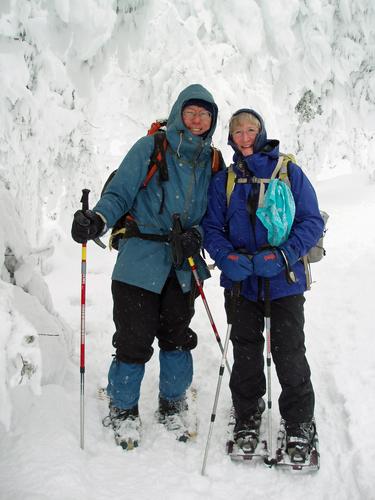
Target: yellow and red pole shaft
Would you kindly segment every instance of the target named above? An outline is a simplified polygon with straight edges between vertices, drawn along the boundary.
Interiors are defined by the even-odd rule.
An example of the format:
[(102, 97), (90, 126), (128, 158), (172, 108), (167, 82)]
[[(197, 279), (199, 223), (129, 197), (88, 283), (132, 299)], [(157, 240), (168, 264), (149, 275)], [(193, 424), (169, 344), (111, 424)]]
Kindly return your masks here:
[[(80, 445), (81, 449), (84, 449), (84, 403), (85, 369), (85, 324), (86, 302), (86, 259), (87, 241), (82, 244), (81, 271), (81, 311), (80, 334)], [(81, 201), (82, 205), (82, 210), (84, 211), (89, 209), (89, 194), (90, 190), (83, 188)]]

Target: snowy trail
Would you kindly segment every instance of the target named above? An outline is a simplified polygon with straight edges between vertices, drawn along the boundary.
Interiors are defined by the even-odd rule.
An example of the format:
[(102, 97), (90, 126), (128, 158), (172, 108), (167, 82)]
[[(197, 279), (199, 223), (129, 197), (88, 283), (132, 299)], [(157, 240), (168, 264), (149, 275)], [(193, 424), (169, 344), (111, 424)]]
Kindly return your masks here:
[[(68, 2), (63, 0), (0, 1), (0, 247), (2, 260), (0, 282), (0, 500), (112, 500), (134, 498), (143, 500), (260, 499), (374, 500), (375, 432), (374, 290), (375, 276), (375, 204), (374, 165), (375, 149), (374, 116), (375, 91), (374, 50), (375, 2), (368, 0), (312, 2), (247, 1), (217, 2), (213, 0), (133, 0)], [(153, 119), (166, 117), (179, 91), (190, 83), (201, 83), (213, 93), (220, 109), (215, 141), (229, 164), (232, 152), (227, 146), (228, 122), (235, 109), (254, 106), (266, 120), (269, 138), (278, 138), (284, 151), (293, 152), (317, 188), (321, 207), (330, 214), (326, 259), (312, 268), (317, 283), (306, 297), (306, 342), (316, 395), (316, 418), (320, 437), (321, 471), (307, 476), (258, 466), (231, 463), (224, 452), (227, 414), (230, 404), (227, 373), (224, 377), (205, 477), (200, 475), (221, 356), (199, 297), (193, 326), (201, 339), (194, 355), (200, 431), (196, 441), (187, 445), (175, 442), (154, 420), (158, 391), (158, 352), (147, 365), (140, 404), (144, 430), (142, 446), (130, 454), (119, 449), (101, 422), (105, 409), (97, 397), (97, 388), (105, 385), (112, 352), (112, 307), (110, 277), (115, 256), (89, 243), (88, 254), (85, 451), (80, 450), (79, 417), (80, 248), (69, 239), (72, 213), (78, 208), (82, 187), (91, 188), (90, 207), (110, 172), (118, 166), (133, 143), (146, 132)], [(227, 325), (217, 271), (204, 288), (223, 342)], [(278, 382), (273, 372), (273, 423), (276, 437)], [(48, 283), (56, 316), (50, 311), (50, 298), (44, 278)], [(29, 380), (23, 368), (28, 367), (34, 373)], [(316, 184), (315, 176), (327, 176)], [(328, 180), (329, 173), (340, 175)]]
[[(48, 278), (56, 307), (77, 333), (76, 356), (62, 385), (44, 385), (41, 397), (31, 396), (28, 387), (21, 387), (14, 397), (15, 408), (23, 408), (0, 444), (0, 499), (5, 500), (41, 500), (151, 498), (158, 500), (201, 500), (209, 498), (223, 500), (235, 496), (236, 500), (264, 498), (283, 500), (291, 497), (309, 499), (371, 500), (375, 498), (372, 485), (375, 439), (368, 430), (375, 407), (373, 391), (374, 364), (372, 357), (375, 341), (370, 332), (373, 278), (375, 266), (374, 236), (369, 233), (364, 246), (361, 238), (370, 218), (369, 213), (375, 214), (375, 188), (361, 179), (361, 199), (348, 201), (352, 179), (348, 176), (319, 184), (321, 204), (331, 215), (326, 244), (328, 256), (313, 268), (316, 283), (306, 300), (306, 344), (316, 395), (316, 417), (320, 435), (321, 469), (317, 473), (301, 474), (267, 468), (261, 464), (232, 463), (225, 453), (226, 417), (230, 403), (227, 373), (224, 377), (205, 475), (200, 474), (216, 386), (221, 356), (200, 298), (197, 299), (193, 328), (198, 332), (200, 341), (195, 354), (195, 385), (198, 389), (197, 405), (200, 417), (199, 433), (196, 441), (186, 444), (177, 442), (155, 420), (158, 385), (158, 357), (156, 351), (146, 370), (140, 405), (143, 428), (142, 446), (128, 454), (115, 446), (111, 433), (100, 424), (106, 410), (104, 402), (97, 398), (97, 388), (104, 385), (112, 351), (110, 341), (113, 329), (111, 318), (110, 272), (114, 256), (91, 246), (88, 259), (88, 280), (85, 451), (79, 449), (79, 370), (78, 366), (79, 326), (79, 262), (73, 265), (79, 256), (76, 247), (68, 242), (55, 258), (58, 263)], [(214, 278), (207, 282), (206, 294), (223, 343), (225, 338), (226, 322), (222, 304), (222, 293), (217, 284), (218, 272), (214, 271)], [(279, 418), (277, 407), (278, 383), (273, 371), (273, 421), (275, 437)]]

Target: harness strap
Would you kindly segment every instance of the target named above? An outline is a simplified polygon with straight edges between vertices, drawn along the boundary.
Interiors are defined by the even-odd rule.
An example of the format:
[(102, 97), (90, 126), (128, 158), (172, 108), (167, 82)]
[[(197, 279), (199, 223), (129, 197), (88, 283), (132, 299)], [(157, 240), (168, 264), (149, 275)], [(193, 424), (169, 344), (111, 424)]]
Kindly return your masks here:
[(232, 165), (228, 166), (226, 192), (227, 200), (227, 206), (229, 206), (230, 199), (234, 188), (235, 184), (244, 184), (251, 183), (260, 185), (258, 207), (264, 207), (265, 185), (277, 178), (286, 183), (290, 188), (290, 183), (288, 175), (288, 165), (289, 161), (292, 161), (291, 155), (280, 154), (277, 164), (272, 173), (271, 178), (245, 177), (241, 178), (237, 178)]
[(145, 240), (161, 242), (169, 242), (170, 234), (165, 235), (155, 234), (141, 233), (137, 224), (134, 218), (129, 214), (125, 218), (124, 225), (115, 231), (112, 232), (110, 240), (110, 249), (112, 246), (112, 238), (119, 237), (123, 239), (127, 239), (135, 237)]
[(271, 180), (272, 179), (260, 178), (255, 178), (254, 182), (259, 183), (260, 186), (259, 191), (258, 208), (262, 208), (264, 205), (265, 185), (266, 184), (268, 184)]
[(265, 185), (269, 183), (276, 178), (277, 175), (282, 166), (283, 161), (283, 157), (281, 156), (280, 156), (273, 172), (272, 173), (271, 178), (260, 178), (254, 179), (254, 182), (256, 182), (260, 184), (259, 200), (258, 205), (259, 209), (264, 207)]
[(168, 242), (170, 237), (169, 238), (169, 234), (167, 235), (150, 234), (146, 233), (131, 234), (124, 228), (123, 228), (115, 233), (114, 232), (114, 236), (117, 234), (121, 234), (123, 239), (128, 239), (134, 237), (136, 237), (145, 240), (161, 242)]

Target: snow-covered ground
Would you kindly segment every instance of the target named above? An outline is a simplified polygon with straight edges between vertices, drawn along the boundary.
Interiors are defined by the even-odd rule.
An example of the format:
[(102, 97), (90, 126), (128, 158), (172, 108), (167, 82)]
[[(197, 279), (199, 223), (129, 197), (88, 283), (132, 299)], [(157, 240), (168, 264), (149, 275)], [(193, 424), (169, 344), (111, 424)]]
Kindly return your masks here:
[[(78, 359), (80, 308), (80, 247), (67, 239), (53, 258), (47, 281), (59, 311), (75, 332), (75, 354), (62, 384), (46, 384), (39, 396), (32, 395), (29, 387), (19, 387), (13, 395), (16, 414), (10, 432), (1, 437), (0, 472), (0, 498), (12, 500), (117, 499), (129, 497), (163, 499), (205, 499), (288, 498), (369, 500), (374, 498), (372, 465), (375, 459), (375, 439), (372, 428), (375, 405), (373, 382), (375, 376), (373, 322), (373, 290), (375, 262), (375, 234), (371, 229), (375, 212), (375, 185), (369, 185), (364, 176), (347, 175), (316, 183), (321, 205), (330, 213), (329, 229), (326, 239), (327, 257), (313, 267), (315, 283), (311, 292), (307, 293), (306, 312), (307, 350), (317, 398), (316, 415), (320, 435), (321, 467), (319, 472), (308, 475), (270, 469), (262, 465), (232, 463), (224, 453), (226, 416), (230, 403), (227, 374), (224, 378), (205, 476), (200, 474), (214, 397), (221, 356), (199, 297), (193, 325), (201, 340), (195, 354), (195, 385), (198, 390), (199, 433), (195, 442), (187, 444), (176, 442), (154, 419), (158, 390), (158, 362), (156, 352), (148, 365), (142, 389), (140, 408), (143, 425), (143, 439), (140, 448), (127, 453), (115, 446), (110, 432), (102, 427), (101, 420), (106, 408), (96, 395), (97, 388), (104, 384), (112, 353), (110, 342), (113, 329), (111, 318), (110, 274), (114, 256), (91, 243), (88, 250), (86, 387), (85, 450), (79, 448), (79, 392), (80, 380)], [(226, 330), (221, 293), (216, 270), (207, 283), (206, 294), (223, 342)], [(276, 378), (273, 382), (273, 417), (275, 430), (278, 422), (277, 402), (278, 384)]]
[[(375, 280), (375, 160), (375, 71), (375, 6), (373, 0), (288, 1), (222, 0), (79, 0), (0, 0), (0, 500), (45, 500), (151, 498), (156, 500), (278, 498), (374, 500), (373, 479), (375, 440), (372, 426), (375, 414), (373, 288)], [(232, 154), (226, 144), (228, 118), (235, 109), (250, 105), (265, 117), (269, 138), (280, 138), (282, 151), (294, 153), (316, 187), (322, 209), (330, 214), (326, 241), (327, 257), (313, 266), (314, 287), (306, 296), (306, 343), (316, 394), (316, 417), (320, 435), (321, 471), (307, 476), (250, 464), (234, 464), (224, 453), (226, 420), (230, 402), (227, 373), (224, 377), (205, 476), (200, 476), (221, 356), (200, 297), (197, 301), (193, 326), (200, 338), (194, 354), (199, 432), (195, 443), (177, 443), (154, 419), (158, 393), (158, 349), (146, 368), (140, 405), (143, 428), (142, 446), (127, 454), (115, 446), (111, 433), (100, 424), (106, 405), (97, 398), (97, 389), (105, 384), (111, 358), (112, 316), (110, 277), (116, 255), (89, 242), (86, 315), (85, 450), (79, 448), (80, 375), (79, 371), (81, 250), (70, 238), (71, 215), (78, 208), (82, 187), (91, 188), (90, 204), (95, 202), (108, 175), (155, 118), (165, 117), (180, 90), (191, 83), (203, 83), (213, 94), (220, 109), (215, 141), (228, 163)], [(206, 284), (206, 294), (223, 342), (227, 328), (217, 270)], [(277, 430), (278, 381), (273, 376), (273, 428)]]

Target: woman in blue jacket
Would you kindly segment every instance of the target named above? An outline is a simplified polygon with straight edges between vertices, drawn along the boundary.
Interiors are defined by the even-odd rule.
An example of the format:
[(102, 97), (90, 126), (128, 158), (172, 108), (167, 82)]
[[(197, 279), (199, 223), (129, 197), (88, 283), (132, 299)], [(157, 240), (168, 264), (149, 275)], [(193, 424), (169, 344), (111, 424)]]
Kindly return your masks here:
[[(94, 239), (116, 223), (127, 212), (136, 223), (139, 232), (120, 241), (118, 255), (112, 276), (113, 316), (116, 329), (114, 340), (116, 355), (109, 369), (107, 392), (110, 398), (110, 414), (106, 422), (113, 427), (117, 443), (127, 450), (138, 445), (140, 438), (140, 423), (138, 405), (145, 364), (152, 356), (154, 338), (158, 339), (160, 351), (159, 421), (178, 434), (181, 440), (188, 439), (186, 423), (183, 418), (186, 412), (185, 394), (192, 380), (193, 370), (191, 350), (197, 345), (197, 336), (189, 327), (194, 311), (195, 290), (192, 286), (192, 276), (186, 257), (195, 256), (200, 278), (205, 279), (209, 274), (199, 254), (201, 242), (200, 222), (206, 210), (208, 188), (211, 177), (211, 143), (217, 120), (217, 107), (211, 94), (201, 85), (193, 84), (182, 91), (172, 109), (167, 124), (166, 137), (168, 145), (166, 152), (168, 178), (162, 183), (157, 172), (144, 189), (140, 189), (149, 169), (150, 157), (154, 149), (154, 136), (140, 138), (129, 151), (93, 211), (79, 211), (75, 214), (71, 234), (77, 243)], [(175, 213), (180, 215), (182, 233), (170, 239)], [(176, 248), (179, 254), (178, 263), (176, 259)]]
[[(313, 419), (314, 411), (314, 393), (310, 378), (310, 369), (305, 356), (304, 331), (304, 293), (307, 287), (304, 266), (300, 259), (316, 244), (323, 232), (323, 223), (314, 189), (300, 167), (293, 163), (288, 164), (288, 175), (295, 204), (295, 217), (288, 239), (278, 247), (270, 248), (267, 230), (256, 215), (259, 198), (259, 179), (271, 177), (279, 158), (279, 141), (267, 139), (264, 123), (260, 115), (251, 109), (241, 109), (232, 116), (229, 126), (229, 143), (234, 150), (233, 165), (236, 181), (228, 203), (227, 194), (227, 172), (220, 172), (210, 182), (208, 210), (203, 222), (204, 234), (204, 246), (221, 271), (221, 284), (225, 289), (225, 305), (229, 323), (232, 324), (231, 339), (233, 346), (234, 362), (230, 384), (236, 419), (234, 438), (240, 448), (252, 450), (258, 441), (261, 416), (265, 406), (262, 397), (266, 391), (263, 352), (265, 281), (269, 282), (269, 298), (271, 302), (271, 351), (282, 390), (279, 400), (280, 413), (286, 424), (288, 448), (290, 454), (297, 462), (306, 458), (315, 430)], [(242, 282), (240, 297), (232, 304), (230, 291), (234, 282)], [(294, 283), (287, 279), (286, 268), (294, 273)]]

